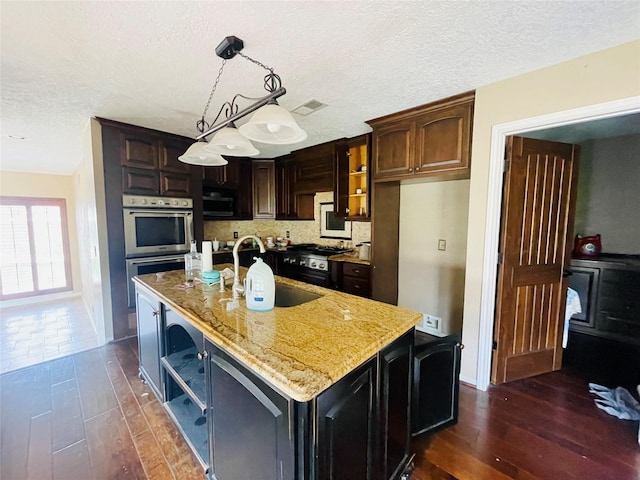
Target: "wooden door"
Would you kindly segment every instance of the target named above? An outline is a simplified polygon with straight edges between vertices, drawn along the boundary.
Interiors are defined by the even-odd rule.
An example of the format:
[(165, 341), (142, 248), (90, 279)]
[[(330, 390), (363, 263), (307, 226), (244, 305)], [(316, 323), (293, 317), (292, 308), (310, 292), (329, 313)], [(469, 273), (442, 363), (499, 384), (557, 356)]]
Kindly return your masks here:
[(502, 383), (560, 369), (562, 358), (562, 334), (568, 281), (562, 273), (569, 270), (575, 199), (579, 147), (574, 145), (509, 136), (507, 144), (507, 170), (505, 174), (500, 247), (503, 262), (499, 265), (496, 313), (494, 328), (494, 352), (492, 366), (492, 383)]

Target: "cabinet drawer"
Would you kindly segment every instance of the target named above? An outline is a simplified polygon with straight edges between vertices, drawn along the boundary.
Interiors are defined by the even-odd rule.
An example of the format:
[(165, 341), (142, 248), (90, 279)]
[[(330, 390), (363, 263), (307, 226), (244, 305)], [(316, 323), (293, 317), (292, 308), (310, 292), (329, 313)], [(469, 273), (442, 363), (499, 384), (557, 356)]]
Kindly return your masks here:
[(359, 278), (344, 276), (343, 279), (343, 292), (364, 297), (370, 297), (370, 284), (368, 279), (364, 280)]
[(370, 278), (370, 266), (366, 265), (345, 262), (343, 266), (343, 274), (346, 278), (348, 276), (367, 281), (368, 282)]

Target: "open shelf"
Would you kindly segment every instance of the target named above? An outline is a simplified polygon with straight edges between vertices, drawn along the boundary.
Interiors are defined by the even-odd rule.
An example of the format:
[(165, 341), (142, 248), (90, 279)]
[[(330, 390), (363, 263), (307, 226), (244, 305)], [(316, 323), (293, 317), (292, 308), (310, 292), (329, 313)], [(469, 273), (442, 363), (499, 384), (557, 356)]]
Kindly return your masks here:
[(367, 169), (368, 157), (366, 144), (351, 147), (349, 150), (349, 218), (359, 219), (367, 217), (368, 213), (368, 182)]
[(188, 395), (182, 394), (165, 403), (165, 407), (183, 435), (194, 451), (206, 473), (209, 467), (208, 462), (204, 460), (209, 458), (208, 431), (206, 417), (194, 403)]
[(198, 351), (194, 344), (194, 346), (173, 353), (161, 359), (163, 366), (167, 372), (176, 382), (180, 387), (192, 400), (200, 410), (203, 415), (206, 411), (206, 397), (204, 367), (204, 362), (197, 358)]

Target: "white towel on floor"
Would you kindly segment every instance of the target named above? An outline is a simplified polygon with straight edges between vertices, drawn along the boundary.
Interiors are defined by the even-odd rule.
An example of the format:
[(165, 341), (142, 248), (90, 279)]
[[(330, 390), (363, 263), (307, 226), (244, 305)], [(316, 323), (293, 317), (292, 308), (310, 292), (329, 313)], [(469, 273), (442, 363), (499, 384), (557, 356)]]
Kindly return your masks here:
[(582, 313), (580, 298), (577, 292), (571, 288), (568, 288), (566, 301), (565, 318), (563, 334), (563, 342), (562, 344), (563, 348), (567, 348), (569, 326), (570, 320), (572, 316), (578, 313)]

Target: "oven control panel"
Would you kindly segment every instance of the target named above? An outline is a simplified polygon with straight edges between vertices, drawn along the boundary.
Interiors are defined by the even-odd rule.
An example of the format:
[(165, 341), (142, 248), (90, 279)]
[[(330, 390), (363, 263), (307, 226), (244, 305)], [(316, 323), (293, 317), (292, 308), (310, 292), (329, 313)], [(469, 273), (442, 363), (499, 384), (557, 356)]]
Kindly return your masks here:
[(161, 197), (151, 196), (129, 195), (123, 195), (123, 207), (136, 208), (162, 208), (191, 209), (193, 208), (193, 200), (189, 198)]

